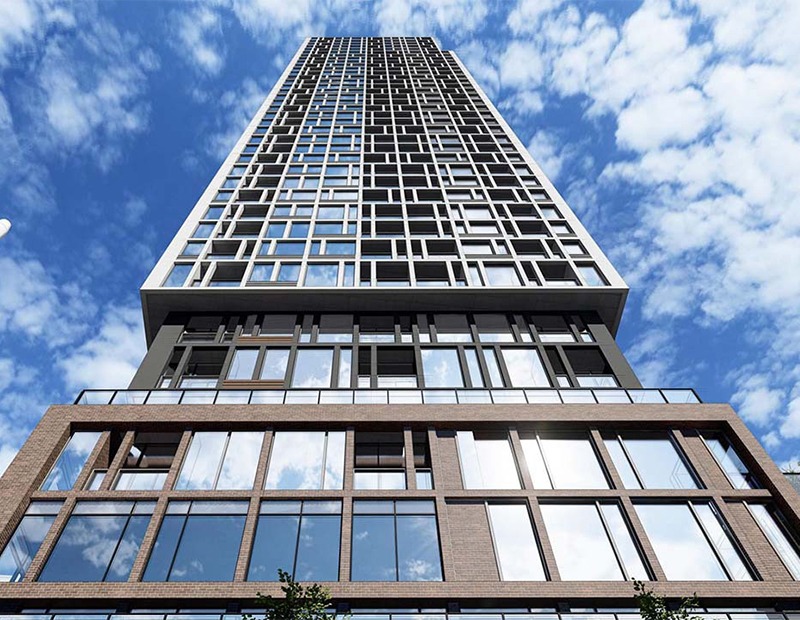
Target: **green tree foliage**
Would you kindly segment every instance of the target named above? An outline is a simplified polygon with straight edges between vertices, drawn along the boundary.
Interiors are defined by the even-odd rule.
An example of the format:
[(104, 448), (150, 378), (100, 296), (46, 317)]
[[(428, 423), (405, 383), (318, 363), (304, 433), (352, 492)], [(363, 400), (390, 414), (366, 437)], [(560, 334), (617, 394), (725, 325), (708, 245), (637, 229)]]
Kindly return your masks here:
[(639, 607), (642, 620), (701, 620), (699, 616), (691, 614), (691, 610), (698, 607), (698, 600), (695, 593), (692, 597), (681, 599), (677, 609), (671, 608), (666, 598), (648, 589), (643, 582), (634, 579), (635, 601)]
[[(270, 595), (257, 594), (257, 604), (265, 608), (263, 620), (336, 620), (336, 615), (327, 611), (331, 603), (330, 590), (318, 584), (312, 584), (305, 586), (295, 581), (291, 574), (279, 569), (278, 574), (284, 596), (280, 598), (276, 598)], [(244, 614), (244, 620), (262, 620), (262, 618), (249, 614)]]

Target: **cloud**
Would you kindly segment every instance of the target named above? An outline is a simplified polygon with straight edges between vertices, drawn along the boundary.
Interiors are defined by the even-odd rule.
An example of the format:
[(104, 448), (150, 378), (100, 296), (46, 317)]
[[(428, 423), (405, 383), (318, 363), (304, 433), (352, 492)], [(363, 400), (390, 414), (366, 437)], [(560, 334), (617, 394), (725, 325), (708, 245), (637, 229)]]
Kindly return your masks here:
[(437, 33), (447, 34), (457, 40), (464, 40), (483, 25), (488, 13), (487, 3), (483, 0), (381, 0), (375, 4), (375, 18), (380, 36), (431, 36)]
[(561, 142), (554, 134), (545, 130), (538, 130), (528, 142), (527, 149), (548, 177), (552, 180), (556, 180), (561, 172), (565, 160), (565, 156)]
[(217, 129), (209, 133), (206, 149), (211, 156), (221, 160), (226, 157), (263, 102), (269, 89), (252, 78), (245, 78), (238, 89), (224, 92), (218, 100), (216, 124)]
[(212, 7), (205, 5), (196, 5), (189, 10), (175, 15), (175, 46), (185, 57), (190, 64), (202, 74), (213, 76), (218, 75), (224, 66), (225, 62), (225, 47), (222, 35), (222, 20), (220, 14)]
[(96, 387), (103, 388), (126, 388), (146, 351), (141, 311), (138, 307), (112, 305), (105, 309), (100, 320), (100, 325), (93, 336), (61, 357), (57, 364), (63, 374), (66, 386), (73, 390)]

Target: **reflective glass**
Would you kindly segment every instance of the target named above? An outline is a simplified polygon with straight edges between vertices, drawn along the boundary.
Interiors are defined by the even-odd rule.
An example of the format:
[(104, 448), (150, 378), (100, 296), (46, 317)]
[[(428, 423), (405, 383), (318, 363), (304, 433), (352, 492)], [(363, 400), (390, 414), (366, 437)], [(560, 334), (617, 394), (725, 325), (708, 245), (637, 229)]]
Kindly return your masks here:
[(398, 515), (396, 519), (397, 535), (398, 581), (440, 581), (442, 578), (438, 536), (435, 516), (407, 515)]
[(263, 432), (232, 432), (230, 436), (215, 489), (252, 489), (263, 439)]
[(314, 287), (328, 287), (337, 285), (338, 275), (338, 264), (312, 264), (307, 267), (305, 282), (305, 286)]
[(283, 381), (285, 377), (289, 356), (290, 349), (279, 349), (267, 348), (260, 376), (261, 380)]
[(760, 504), (747, 504), (748, 508), (765, 535), (792, 575), (796, 580), (800, 580), (800, 555), (797, 548), (792, 542), (783, 529), (778, 523), (776, 519), (764, 505)]
[(306, 388), (311, 387), (330, 387), (333, 356), (333, 349), (302, 348), (297, 350), (296, 358), (291, 383), (292, 387)]
[(293, 573), (294, 559), (300, 520), (300, 515), (276, 515), (272, 516), (261, 516), (258, 521), (247, 579), (251, 581), (276, 581), (278, 577), (278, 568)]
[(402, 490), (406, 488), (406, 477), (404, 471), (354, 471), (354, 489)]
[(696, 513), (706, 532), (726, 567), (732, 579), (739, 581), (745, 581), (753, 579), (747, 568), (715, 509), (709, 503), (698, 503), (693, 505)]
[[(245, 520), (245, 514), (193, 514), (187, 515), (167, 514), (164, 518), (144, 576), (144, 581), (232, 581), (241, 543)], [(201, 502), (210, 505), (203, 512), (210, 512), (216, 505), (221, 512), (226, 510), (226, 503)], [(234, 502), (238, 513), (239, 503), (246, 510), (246, 502)]]
[(720, 467), (724, 472), (733, 486), (738, 489), (759, 488), (758, 482), (741, 460), (733, 447), (727, 439), (723, 435), (717, 434), (703, 433), (702, 437)]
[(175, 487), (177, 489), (213, 489), (220, 462), (224, 453), (228, 432), (200, 432), (194, 434)]
[(595, 504), (542, 504), (541, 510), (556, 560), (561, 580), (622, 580), (626, 579), (621, 570), (612, 546), (596, 508)]
[[(192, 268), (192, 264), (175, 264), (164, 284), (165, 287), (179, 287), (183, 285)], [(202, 226), (202, 225), (198, 227), (198, 232)], [(198, 236), (205, 236), (203, 235), (195, 235)]]
[(488, 282), (490, 286), (519, 286), (522, 284), (516, 271), (513, 266), (500, 266), (488, 264), (484, 266)]
[[(37, 580), (45, 582), (102, 581), (126, 581), (138, 552), (150, 519), (150, 514), (128, 516), (118, 512), (130, 512), (131, 504), (125, 501), (121, 511), (114, 511), (114, 502), (107, 502), (111, 514), (78, 514), (81, 503), (76, 504), (75, 513), (71, 516)], [(102, 509), (97, 506), (92, 506), (93, 511)]]
[(397, 581), (395, 550), (394, 516), (354, 515), (353, 520), (352, 543), (352, 558), (351, 581)]
[(464, 382), (459, 361), (457, 349), (443, 348), (423, 348), (421, 352), (423, 371), (425, 386), (429, 388), (446, 387), (464, 387)]
[(608, 489), (608, 484), (599, 462), (588, 438), (578, 436), (555, 435), (540, 437), (541, 447), (554, 489)]
[(637, 504), (635, 508), (660, 563), (669, 580), (726, 580), (727, 576), (687, 503), (679, 504)]
[(17, 582), (23, 579), (32, 561), (54, 521), (61, 503), (53, 505), (52, 514), (36, 514), (33, 503), (20, 522), (0, 556), (0, 582)]
[(505, 433), (477, 434), (467, 431), (457, 431), (458, 452), (461, 465), (464, 485), (468, 489), (520, 489), (519, 477), (508, 437)]
[(289, 432), (279, 431), (274, 434), (265, 488), (270, 489), (341, 489), (343, 480), (345, 432)]
[(45, 479), (41, 487), (41, 491), (64, 491), (72, 488), (87, 461), (101, 434), (100, 432), (76, 432), (72, 436)]
[(544, 580), (545, 576), (538, 545), (534, 533), (527, 507), (523, 504), (488, 504), (488, 510), (493, 540), (501, 577), (505, 581), (535, 581)]
[(128, 491), (135, 490), (161, 490), (167, 477), (168, 472), (165, 470), (136, 470), (134, 471), (121, 471), (114, 486), (114, 490), (124, 490)]
[(258, 349), (248, 349), (236, 349), (234, 354), (228, 374), (228, 379), (237, 380), (248, 380), (252, 379), (258, 354)]
[[(662, 489), (692, 489), (697, 487), (693, 477), (672, 441), (667, 437), (662, 435), (641, 433), (621, 436), (621, 440), (628, 455), (632, 461), (632, 466), (643, 488)], [(611, 457), (617, 459), (623, 456), (622, 451), (613, 450)], [(615, 466), (624, 471), (626, 467), (624, 462), (619, 464), (615, 459)]]
[(550, 387), (550, 382), (545, 371), (538, 350), (531, 348), (516, 348), (502, 347), (501, 351), (511, 382), (511, 387)]

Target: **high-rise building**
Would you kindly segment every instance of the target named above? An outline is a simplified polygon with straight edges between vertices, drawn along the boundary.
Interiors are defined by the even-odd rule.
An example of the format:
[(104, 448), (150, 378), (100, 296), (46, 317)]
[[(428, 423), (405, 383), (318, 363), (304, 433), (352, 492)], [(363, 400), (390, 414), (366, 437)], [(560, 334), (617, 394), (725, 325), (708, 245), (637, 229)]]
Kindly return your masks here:
[(709, 620), (797, 620), (800, 607), (800, 498), (728, 404), (702, 404), (691, 389), (643, 389), (614, 340), (628, 288), (460, 61), (429, 38), (310, 38), (302, 45), (141, 289), (148, 351), (128, 390), (85, 390), (72, 406), (51, 406), (0, 482), (0, 597), (7, 620), (235, 620), (258, 592), (278, 593), (277, 568), (330, 587), (337, 608), (359, 620), (502, 620), (628, 620), (635, 617), (630, 578), (643, 579), (669, 597), (699, 595), (699, 615)]

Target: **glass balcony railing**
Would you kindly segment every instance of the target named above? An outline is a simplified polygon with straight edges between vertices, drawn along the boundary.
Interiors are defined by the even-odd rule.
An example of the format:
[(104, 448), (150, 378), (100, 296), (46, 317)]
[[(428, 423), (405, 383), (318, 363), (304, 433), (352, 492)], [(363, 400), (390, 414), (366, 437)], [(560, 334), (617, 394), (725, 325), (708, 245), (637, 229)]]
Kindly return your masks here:
[(616, 388), (564, 389), (536, 388), (532, 389), (374, 389), (341, 390), (337, 389), (303, 390), (243, 390), (231, 389), (215, 390), (193, 389), (117, 390), (83, 390), (73, 404), (81, 405), (111, 405), (174, 404), (187, 405), (214, 404), (666, 404), (691, 404), (702, 402), (693, 389), (620, 389)]

